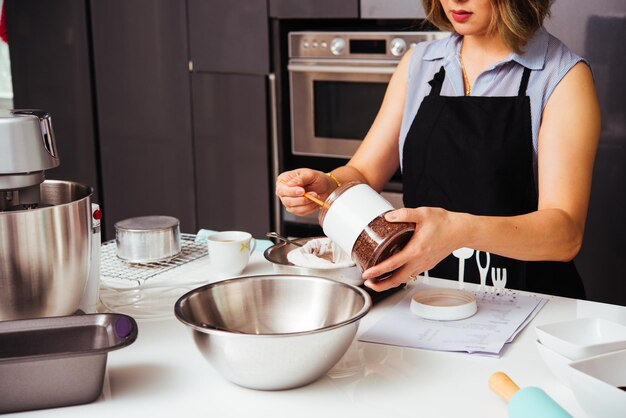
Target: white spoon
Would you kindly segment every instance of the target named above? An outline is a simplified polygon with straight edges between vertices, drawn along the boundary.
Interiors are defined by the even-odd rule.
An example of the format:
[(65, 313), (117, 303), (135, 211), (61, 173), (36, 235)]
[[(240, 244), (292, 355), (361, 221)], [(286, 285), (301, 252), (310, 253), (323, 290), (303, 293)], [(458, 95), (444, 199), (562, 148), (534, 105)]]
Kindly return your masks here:
[(452, 252), (455, 257), (459, 259), (458, 279), (459, 285), (459, 289), (464, 289), (464, 272), (465, 260), (470, 258), (474, 254), (474, 250), (466, 247), (462, 247)]

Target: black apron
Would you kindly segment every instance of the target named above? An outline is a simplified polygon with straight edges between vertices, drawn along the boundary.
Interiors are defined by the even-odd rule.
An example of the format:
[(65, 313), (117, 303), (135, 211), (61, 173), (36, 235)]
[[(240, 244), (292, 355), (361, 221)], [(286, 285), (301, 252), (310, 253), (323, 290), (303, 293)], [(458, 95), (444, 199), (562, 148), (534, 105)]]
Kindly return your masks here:
[[(450, 211), (492, 216), (512, 216), (524, 214), (537, 210), (538, 202), (534, 176), (530, 100), (526, 93), (530, 70), (525, 67), (517, 96), (509, 97), (483, 97), (471, 96), (451, 97), (439, 95), (446, 74), (443, 66), (430, 82), (431, 92), (424, 99), (408, 132), (403, 149), (403, 190), (405, 207), (440, 207)], [(507, 288), (585, 299), (585, 293), (582, 281), (573, 262), (525, 262), (491, 254), (490, 267), (507, 268)], [(459, 260), (450, 255), (429, 271), (431, 276), (452, 279), (458, 278)], [(465, 282), (479, 283), (479, 273), (475, 256), (465, 260)], [(491, 284), (489, 273), (487, 283)]]

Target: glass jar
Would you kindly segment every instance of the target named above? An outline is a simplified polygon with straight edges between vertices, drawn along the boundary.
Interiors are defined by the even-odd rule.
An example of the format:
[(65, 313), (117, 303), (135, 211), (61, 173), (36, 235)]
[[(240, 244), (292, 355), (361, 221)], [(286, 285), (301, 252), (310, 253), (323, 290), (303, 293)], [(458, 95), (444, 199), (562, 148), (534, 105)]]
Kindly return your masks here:
[[(324, 231), (325, 235), (335, 242), (342, 250), (351, 255), (352, 259), (362, 271), (367, 269), (381, 262), (401, 250), (409, 240), (415, 230), (415, 224), (404, 222), (387, 222), (384, 217), (387, 212), (395, 209), (386, 199), (366, 184), (357, 181), (353, 181), (342, 185), (329, 195), (319, 213), (318, 220)], [(389, 272), (383, 276), (378, 277), (373, 280), (381, 280), (389, 276), (393, 272)]]

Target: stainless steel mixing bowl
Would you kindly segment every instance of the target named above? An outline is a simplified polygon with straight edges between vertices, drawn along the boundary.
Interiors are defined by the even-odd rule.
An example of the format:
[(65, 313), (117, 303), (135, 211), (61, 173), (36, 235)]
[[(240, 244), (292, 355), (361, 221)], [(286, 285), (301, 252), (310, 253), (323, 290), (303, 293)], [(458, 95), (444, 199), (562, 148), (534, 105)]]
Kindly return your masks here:
[(196, 345), (207, 360), (227, 379), (241, 386), (263, 390), (282, 390), (306, 385), (320, 378), (338, 362), (352, 343), (360, 320), (371, 308), (371, 297), (361, 288), (320, 277), (292, 275), (267, 275), (238, 278), (214, 283), (196, 289), (182, 296), (175, 304), (175, 315), (182, 322), (191, 328)]
[(91, 210), (91, 188), (74, 182), (47, 180), (41, 184), (40, 208), (35, 209), (0, 212), (0, 321), (16, 319), (68, 315), (77, 311), (88, 278), (91, 256), (92, 225)]

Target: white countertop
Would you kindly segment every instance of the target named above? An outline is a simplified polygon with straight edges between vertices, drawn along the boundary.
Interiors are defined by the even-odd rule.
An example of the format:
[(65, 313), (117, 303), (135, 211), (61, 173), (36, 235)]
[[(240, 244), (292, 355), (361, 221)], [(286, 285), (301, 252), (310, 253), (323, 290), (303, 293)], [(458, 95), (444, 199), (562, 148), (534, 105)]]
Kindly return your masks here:
[[(495, 371), (504, 371), (522, 387), (539, 386), (575, 417), (586, 417), (570, 390), (554, 378), (544, 365), (535, 346), (534, 325), (588, 316), (598, 316), (626, 323), (626, 307), (549, 296), (550, 300), (533, 321), (522, 331), (499, 359), (458, 353), (439, 352), (360, 342), (355, 340), (343, 359), (324, 377), (310, 385), (292, 390), (269, 392), (241, 388), (223, 379), (204, 359), (194, 345), (190, 331), (173, 317), (163, 320), (139, 320), (139, 336), (131, 346), (109, 353), (103, 395), (95, 402), (90, 404), (20, 413), (21, 417), (225, 417), (363, 417), (507, 417), (506, 404), (487, 388), (488, 377)], [(406, 289), (377, 304), (360, 323), (359, 334), (374, 324), (385, 312), (405, 295)], [(243, 275), (268, 274), (273, 272), (271, 266), (260, 253), (255, 253)], [(436, 286), (451, 286), (456, 282), (435, 279)], [(218, 276), (208, 271), (208, 281), (220, 280)]]

